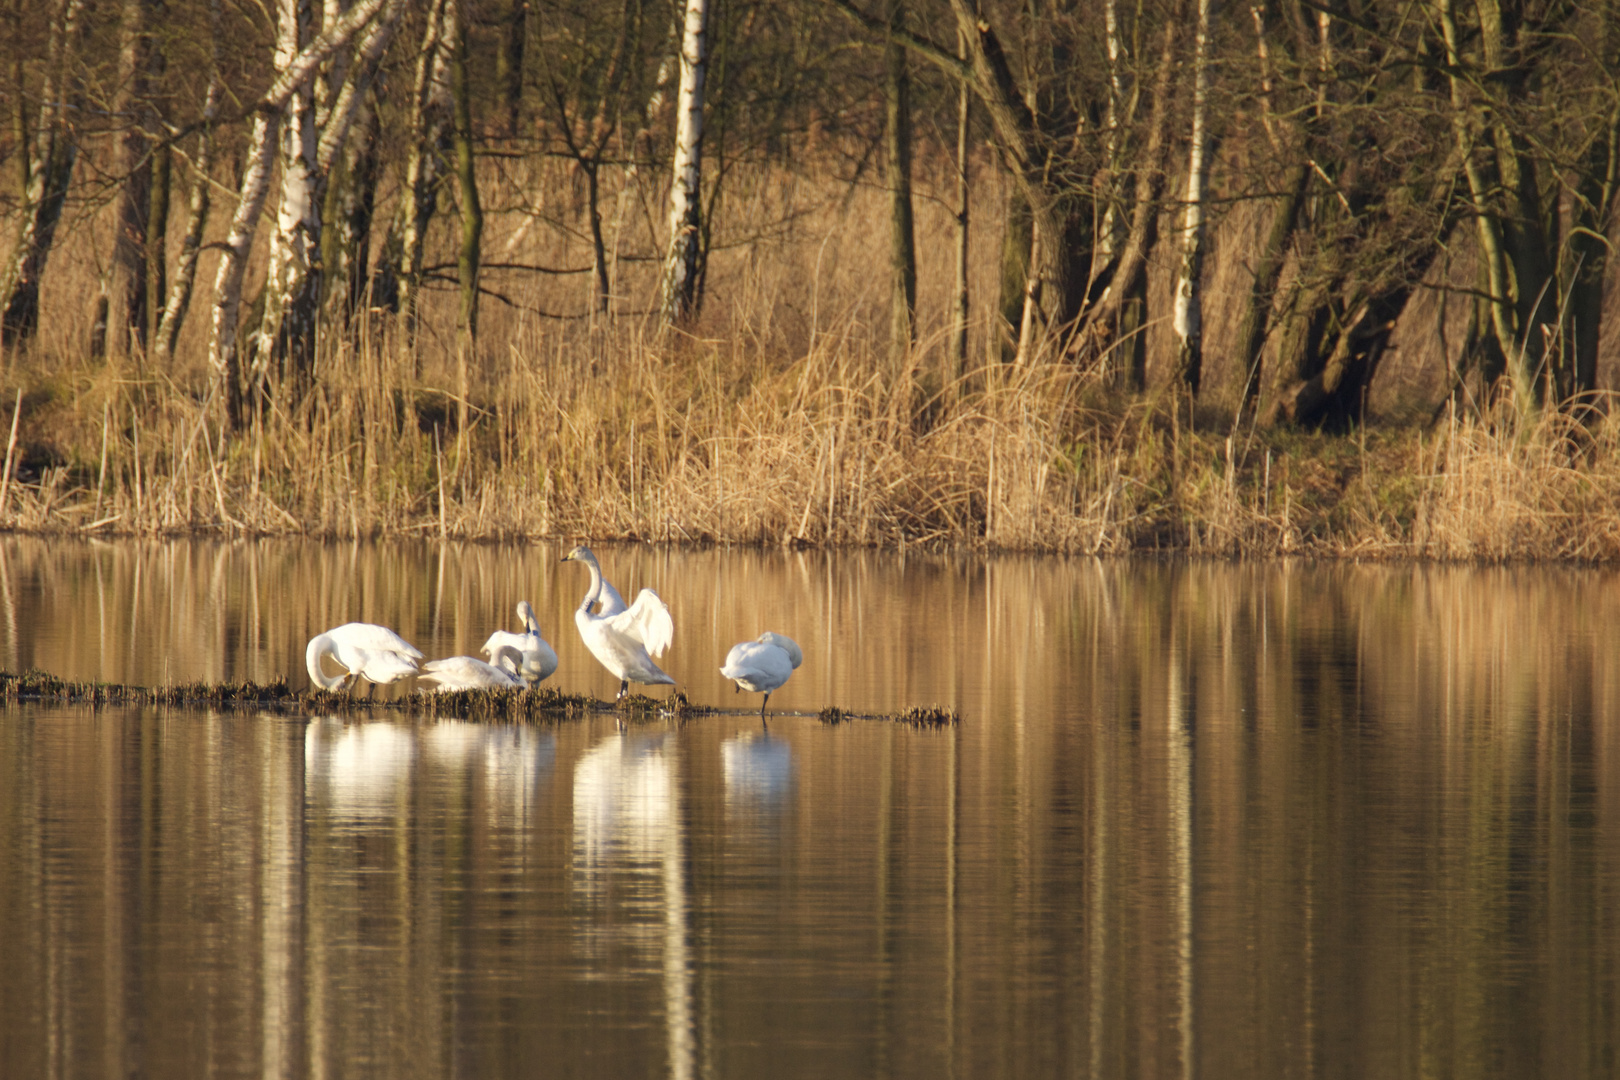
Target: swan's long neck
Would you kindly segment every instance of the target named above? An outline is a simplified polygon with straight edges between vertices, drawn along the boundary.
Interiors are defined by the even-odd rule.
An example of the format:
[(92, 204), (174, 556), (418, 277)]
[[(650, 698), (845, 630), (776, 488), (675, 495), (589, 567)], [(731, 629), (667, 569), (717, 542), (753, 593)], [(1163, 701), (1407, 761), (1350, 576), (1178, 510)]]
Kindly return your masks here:
[(591, 575), (591, 584), (578, 610), (588, 613), (599, 598), (603, 587), (603, 578), (598, 564), (592, 556), (580, 559), (587, 567)]
[(335, 690), (343, 684), (348, 676), (330, 677), (322, 672), (321, 662), (322, 654), (332, 653), (332, 640), (328, 634), (321, 634), (312, 639), (306, 649), (306, 667), (311, 680), (325, 690)]

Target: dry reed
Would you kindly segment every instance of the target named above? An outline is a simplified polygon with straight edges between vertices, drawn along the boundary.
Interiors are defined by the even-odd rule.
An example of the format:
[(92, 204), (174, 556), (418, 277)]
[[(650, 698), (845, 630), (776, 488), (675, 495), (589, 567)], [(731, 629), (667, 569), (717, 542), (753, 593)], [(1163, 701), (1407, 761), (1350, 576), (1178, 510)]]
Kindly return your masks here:
[[(1218, 391), (1194, 431), (1164, 402), (1123, 400), (1095, 377), (1068, 367), (1003, 365), (992, 310), (1001, 192), (993, 182), (978, 185), (974, 350), (962, 375), (943, 356), (947, 260), (924, 260), (918, 301), (924, 335), (909, 363), (893, 366), (875, 328), (885, 325), (870, 268), (883, 265), (882, 193), (827, 182), (785, 184), (768, 172), (737, 181), (732, 205), (747, 208), (718, 225), (705, 322), (688, 334), (655, 336), (634, 309), (652, 290), (656, 238), (614, 237), (618, 299), (612, 318), (551, 319), (534, 314), (586, 308), (585, 278), (549, 277), (497, 288), (510, 305), (490, 300), (467, 432), (455, 432), (454, 369), (435, 327), (453, 325), (448, 293), (429, 297), (418, 341), (407, 348), (381, 323), (321, 342), (314, 389), (302, 402), (273, 404), (245, 432), (225, 432), (205, 390), (200, 315), (192, 320), (174, 371), (150, 371), (136, 355), (88, 362), (66, 296), (95, 292), (90, 251), (106, 224), (93, 216), (70, 228), (47, 282), (58, 315), (30, 354), (10, 357), (3, 388), (20, 391), (21, 444), (0, 481), (0, 528), (57, 533), (604, 538), (675, 542), (962, 548), (1097, 553), (1164, 549), (1221, 555), (1302, 553), (1370, 557), (1610, 559), (1620, 555), (1620, 433), (1605, 414), (1580, 425), (1553, 415), (1528, 432), (1496, 417), (1447, 416), (1438, 427), (1366, 432), (1355, 438), (1260, 433), (1219, 420)], [(581, 261), (580, 232), (497, 219), (487, 234), (502, 258), (567, 267)], [(951, 219), (944, 203), (920, 201), (920, 250), (948, 249)], [(509, 183), (567, 190), (534, 168)], [(1254, 228), (1253, 213), (1235, 213), (1225, 226), (1232, 236)], [(1211, 279), (1234, 277), (1218, 259)]]

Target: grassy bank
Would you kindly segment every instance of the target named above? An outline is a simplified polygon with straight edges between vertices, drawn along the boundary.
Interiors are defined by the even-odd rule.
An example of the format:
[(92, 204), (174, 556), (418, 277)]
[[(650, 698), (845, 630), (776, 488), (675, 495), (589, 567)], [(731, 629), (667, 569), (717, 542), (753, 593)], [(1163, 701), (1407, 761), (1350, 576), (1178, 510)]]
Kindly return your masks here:
[(224, 432), (201, 387), (115, 363), (79, 369), (12, 367), (0, 425), (22, 393), (12, 479), (0, 493), (0, 528), (76, 534), (301, 534), (319, 537), (438, 535), (461, 538), (584, 537), (672, 542), (946, 547), (1091, 553), (1173, 550), (1205, 554), (1600, 560), (1620, 557), (1620, 427), (1603, 416), (1584, 426), (1553, 415), (1528, 432), (1475, 416), (1448, 416), (1428, 427), (1373, 428), (1349, 437), (1261, 432), (1211, 413), (1192, 424), (1162, 399), (1121, 407), (1103, 384), (1063, 366), (980, 368), (951, 383), (921, 370), (890, 370), (851, 333), (820, 334), (805, 356), (785, 361), (745, 342), (649, 341), (625, 331), (521, 340), (472, 397), (468, 431), (457, 432), (449, 380), (416, 373), (414, 358), (384, 345), (323, 355), (318, 387), (293, 413), (270, 411), (246, 432)]

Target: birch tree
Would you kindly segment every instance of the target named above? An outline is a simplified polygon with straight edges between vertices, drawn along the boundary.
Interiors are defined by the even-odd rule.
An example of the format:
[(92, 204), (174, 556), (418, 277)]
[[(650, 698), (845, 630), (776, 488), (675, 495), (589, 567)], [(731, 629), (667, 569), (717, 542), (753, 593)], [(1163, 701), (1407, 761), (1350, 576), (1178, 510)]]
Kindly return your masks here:
[(453, 124), (450, 79), (450, 50), (455, 39), (458, 12), (451, 0), (430, 0), (422, 40), (415, 65), (409, 122), (409, 140), (402, 194), (372, 283), (373, 304), (397, 312), (401, 339), (408, 344), (414, 339), (417, 301), (421, 283), (424, 238), (436, 206), (439, 185), (449, 173), (448, 158), (452, 140)]
[(707, 0), (685, 0), (677, 105), (677, 119), (669, 214), (669, 244), (664, 261), (659, 308), (665, 324), (681, 323), (695, 315), (697, 302), (696, 283), (699, 269), (701, 210), (701, 147), (704, 123), (704, 91), (706, 75), (705, 25), (707, 13)]
[(1211, 0), (1198, 0), (1197, 28), (1195, 36), (1193, 105), (1186, 187), (1180, 242), (1180, 264), (1173, 310), (1172, 324), (1179, 343), (1176, 371), (1177, 380), (1196, 396), (1202, 379), (1202, 304), (1201, 283), (1205, 228), (1204, 188), (1207, 174), (1209, 65), (1208, 58), (1211, 29)]
[[(277, 78), (258, 102), (244, 160), (238, 203), (216, 275), (209, 357), (215, 400), (224, 406), (233, 427), (240, 427), (245, 419), (240, 349), (237, 339), (240, 315), (242, 285), (257, 223), (268, 193), (285, 111), (296, 93), (305, 88), (320, 66), (386, 6), (398, 0), (360, 0), (312, 42), (288, 56), (283, 50), (285, 35), (298, 32), (298, 0), (281, 0), (283, 19), (278, 23)], [(295, 204), (283, 210), (278, 228), (289, 219), (295, 227), (304, 218), (303, 209)], [(303, 190), (296, 182), (304, 150), (302, 136), (295, 145), (301, 160), (295, 163), (293, 193), (296, 198)]]
[(147, 130), (151, 122), (150, 79), (153, 56), (151, 25), (153, 0), (124, 0), (120, 28), (119, 82), (114, 101), (114, 114), (124, 129), (119, 142), (119, 168), (123, 175), (117, 202), (113, 255), (116, 309), (112, 322), (119, 327), (119, 344), (131, 351), (144, 351), (147, 342), (149, 266), (148, 240), (153, 196), (152, 143)]

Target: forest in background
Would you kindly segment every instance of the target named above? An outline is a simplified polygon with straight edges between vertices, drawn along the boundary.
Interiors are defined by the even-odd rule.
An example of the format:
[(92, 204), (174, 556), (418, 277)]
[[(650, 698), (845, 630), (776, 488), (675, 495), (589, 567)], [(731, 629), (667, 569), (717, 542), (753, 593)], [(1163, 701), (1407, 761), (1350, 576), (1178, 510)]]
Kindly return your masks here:
[(599, 4), (502, 0), (8, 0), (3, 55), (6, 260), (0, 267), (0, 424), (11, 423), (0, 487), (0, 526), (100, 533), (192, 531), (489, 537), (575, 534), (676, 541), (1513, 558), (1620, 556), (1620, 450), (1609, 408), (1612, 210), (1620, 164), (1620, 15), (1610, 3), (1120, 0), (1011, 4), (957, 0), (628, 0)]

